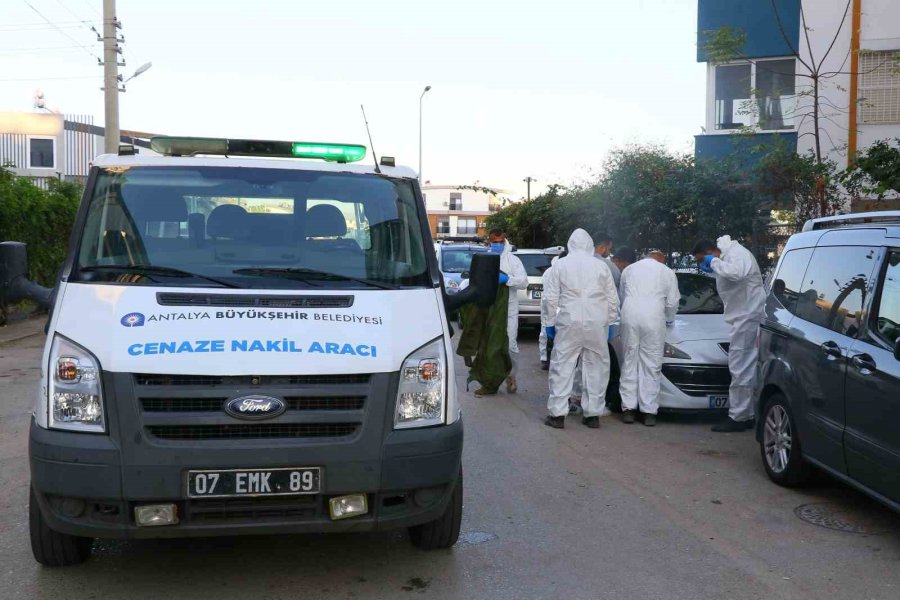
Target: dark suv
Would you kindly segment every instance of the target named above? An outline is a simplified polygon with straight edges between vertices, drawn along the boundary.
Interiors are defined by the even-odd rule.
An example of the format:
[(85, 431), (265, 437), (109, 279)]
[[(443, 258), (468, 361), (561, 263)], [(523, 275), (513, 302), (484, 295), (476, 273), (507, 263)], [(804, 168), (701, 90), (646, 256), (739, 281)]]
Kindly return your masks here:
[(757, 435), (766, 472), (779, 485), (799, 485), (814, 465), (900, 511), (900, 211), (839, 216), (808, 221), (801, 232), (791, 237), (779, 262), (766, 304), (766, 316), (760, 331), (759, 397)]

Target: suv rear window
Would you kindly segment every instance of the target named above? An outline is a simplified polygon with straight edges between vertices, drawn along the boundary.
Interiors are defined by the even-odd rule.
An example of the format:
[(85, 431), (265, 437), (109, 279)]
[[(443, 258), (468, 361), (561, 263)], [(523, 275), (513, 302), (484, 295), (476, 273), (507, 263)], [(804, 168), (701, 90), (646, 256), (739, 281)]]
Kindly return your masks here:
[(676, 273), (679, 289), (681, 296), (679, 303), (678, 314), (724, 314), (724, 305), (718, 293), (715, 279), (704, 275), (688, 273)]
[(469, 270), (472, 260), (473, 254), (486, 252), (486, 249), (456, 249), (454, 250), (442, 250), (441, 255), (441, 271), (448, 273), (462, 273)]
[(552, 259), (557, 255), (551, 254), (536, 253), (534, 254), (528, 253), (518, 254), (516, 255), (522, 262), (529, 277), (542, 277), (545, 271), (550, 267)]

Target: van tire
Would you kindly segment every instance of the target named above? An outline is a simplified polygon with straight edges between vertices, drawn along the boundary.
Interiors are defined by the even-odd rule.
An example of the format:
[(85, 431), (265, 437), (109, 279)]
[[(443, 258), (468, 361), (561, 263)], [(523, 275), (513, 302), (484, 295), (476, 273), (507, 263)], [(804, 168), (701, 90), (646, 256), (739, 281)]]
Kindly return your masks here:
[[(812, 471), (812, 467), (803, 457), (802, 448), (794, 417), (788, 400), (781, 393), (776, 393), (769, 397), (761, 414), (762, 421), (759, 425), (760, 429), (760, 449), (763, 465), (769, 478), (778, 485), (789, 487), (800, 486), (809, 481)], [(788, 459), (783, 467), (767, 452), (767, 445), (772, 439), (774, 429), (780, 429), (790, 442)]]
[(76, 565), (82, 563), (88, 559), (91, 553), (93, 539), (60, 533), (50, 529), (43, 517), (33, 489), (30, 489), (29, 502), (29, 523), (31, 546), (35, 560), (41, 564), (50, 567), (59, 567)]
[(419, 549), (425, 550), (446, 549), (452, 547), (457, 541), (459, 537), (463, 507), (463, 477), (461, 472), (452, 491), (450, 501), (443, 515), (436, 520), (409, 528), (409, 534), (412, 544)]

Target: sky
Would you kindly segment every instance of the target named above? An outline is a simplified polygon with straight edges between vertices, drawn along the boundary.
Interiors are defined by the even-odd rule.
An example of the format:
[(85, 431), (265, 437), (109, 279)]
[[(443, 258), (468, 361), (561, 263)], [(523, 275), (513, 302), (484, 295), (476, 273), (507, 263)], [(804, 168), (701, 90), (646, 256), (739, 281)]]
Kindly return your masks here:
[[(117, 0), (117, 16), (122, 23), (124, 76), (148, 61), (153, 67), (130, 83), (120, 97), (121, 128), (161, 134), (368, 143), (360, 108), (364, 103), (377, 153), (397, 157), (397, 162), (418, 169), (419, 97), (426, 84), (433, 86), (423, 99), (422, 180), (437, 184), (482, 185), (505, 189), (513, 199), (525, 195), (525, 176), (534, 177), (533, 196), (550, 184), (573, 184), (593, 178), (611, 149), (633, 143), (656, 143), (688, 153), (704, 121), (705, 67), (696, 62), (696, 0), (310, 0)], [(35, 90), (42, 90), (49, 108), (63, 113), (93, 115), (95, 124), (103, 124), (101, 46), (89, 26), (101, 30), (102, 0), (0, 0), (0, 110), (32, 111)]]

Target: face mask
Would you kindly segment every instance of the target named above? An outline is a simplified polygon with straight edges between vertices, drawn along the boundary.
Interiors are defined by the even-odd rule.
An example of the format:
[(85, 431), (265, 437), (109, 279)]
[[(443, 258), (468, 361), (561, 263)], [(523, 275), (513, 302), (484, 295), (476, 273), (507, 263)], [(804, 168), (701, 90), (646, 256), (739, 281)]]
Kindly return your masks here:
[(490, 245), (491, 252), (494, 253), (502, 253), (506, 245), (502, 242), (492, 242)]

